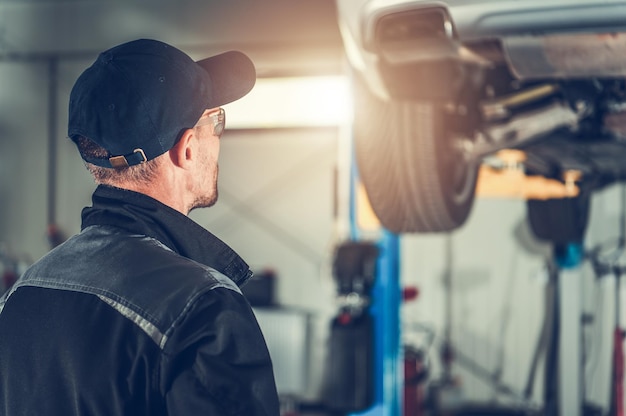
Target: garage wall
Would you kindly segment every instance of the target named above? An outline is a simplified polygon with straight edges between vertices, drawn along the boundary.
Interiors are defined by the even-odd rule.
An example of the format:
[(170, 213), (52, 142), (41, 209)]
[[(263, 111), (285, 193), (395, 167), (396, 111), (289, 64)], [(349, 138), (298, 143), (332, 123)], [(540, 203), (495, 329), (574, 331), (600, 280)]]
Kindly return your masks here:
[(0, 241), (6, 251), (29, 260), (39, 256), (47, 250), (46, 232), (47, 162), (48, 156), (47, 127), (47, 68), (45, 63), (33, 63), (14, 62), (0, 64), (0, 77), (3, 81), (0, 92)]
[[(422, 323), (433, 326), (435, 333), (435, 347), (429, 352), (434, 360), (433, 379), (445, 379), (443, 367), (437, 359), (446, 336), (445, 327), (451, 328), (451, 341), (456, 354), (451, 374), (460, 385), (461, 396), (475, 400), (489, 401), (495, 398), (504, 399), (506, 403), (511, 398), (497, 394), (494, 387), (500, 384), (522, 394), (543, 316), (543, 294), (544, 286), (542, 246), (532, 247), (532, 251), (522, 246), (520, 238), (526, 238), (525, 205), (521, 200), (478, 199), (468, 223), (458, 231), (445, 235), (417, 236), (404, 237), (402, 253), (403, 280), (408, 284), (416, 285), (421, 290), (418, 300), (404, 309), (406, 323)], [(543, 386), (542, 380), (538, 380), (535, 392), (540, 393)], [(540, 395), (535, 395), (537, 402), (541, 402)], [(407, 331), (411, 331), (411, 324), (407, 324)]]
[[(403, 307), (405, 338), (410, 345), (424, 346), (423, 325), (435, 332), (435, 342), (429, 351), (431, 380), (444, 381), (446, 375), (440, 358), (449, 325), (451, 345), (456, 353), (451, 370), (452, 380), (456, 387), (449, 388), (444, 397), (456, 399), (460, 397), (474, 401), (542, 406), (544, 402), (546, 350), (540, 350), (539, 359), (533, 378), (531, 370), (545, 317), (548, 276), (545, 263), (552, 258), (552, 248), (532, 237), (527, 224), (525, 202), (517, 200), (479, 198), (469, 220), (462, 228), (450, 234), (403, 236), (402, 241), (402, 284), (419, 287), (420, 295), (417, 300)], [(611, 275), (597, 277), (587, 260), (576, 270), (573, 285), (579, 287), (573, 292), (581, 298), (578, 315), (560, 317), (568, 326), (582, 322), (581, 339), (561, 338), (565, 348), (579, 352), (579, 362), (574, 359), (564, 362), (567, 376), (580, 377), (580, 400), (585, 397), (588, 403), (608, 410), (610, 392), (613, 328), (615, 324), (615, 278)], [(621, 185), (614, 185), (594, 195), (585, 246), (589, 250), (601, 243), (614, 242), (619, 235), (621, 210)], [(622, 283), (621, 294), (621, 323), (626, 319), (625, 302), (626, 291)], [(560, 388), (575, 389), (578, 380), (560, 380)], [(527, 386), (531, 388), (528, 402), (525, 396)]]

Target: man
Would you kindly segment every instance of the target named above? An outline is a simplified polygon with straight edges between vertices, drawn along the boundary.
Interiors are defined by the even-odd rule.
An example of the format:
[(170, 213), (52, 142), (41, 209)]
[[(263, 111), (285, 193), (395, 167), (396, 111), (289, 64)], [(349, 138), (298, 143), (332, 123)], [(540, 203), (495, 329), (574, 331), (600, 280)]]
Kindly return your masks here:
[(252, 276), (247, 264), (229, 247), (186, 216), (193, 208), (213, 206), (217, 199), (219, 141), (226, 118), (220, 106), (245, 96), (255, 84), (254, 64), (240, 52), (229, 52), (196, 62), (181, 51), (162, 42), (143, 39), (123, 44), (101, 53), (96, 62), (79, 77), (70, 95), (68, 132), (97, 183), (92, 206), (83, 209), (81, 232), (47, 254), (30, 268), (0, 301), (0, 412), (1, 416), (148, 415), (278, 415), (278, 400), (269, 353), (253, 313), (238, 287)]

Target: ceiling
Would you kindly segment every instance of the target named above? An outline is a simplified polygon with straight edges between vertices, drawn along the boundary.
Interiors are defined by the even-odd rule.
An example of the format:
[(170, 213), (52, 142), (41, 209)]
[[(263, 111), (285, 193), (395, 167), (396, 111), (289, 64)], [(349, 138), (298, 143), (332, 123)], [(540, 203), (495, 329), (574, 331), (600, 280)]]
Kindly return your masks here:
[(159, 39), (176, 46), (191, 54), (204, 55), (230, 49), (239, 49), (250, 55), (257, 65), (259, 76), (296, 73), (321, 73), (337, 72), (341, 65), (343, 53), (336, 17), (335, 0), (297, 1), (293, 0), (38, 0), (0, 0), (0, 59), (38, 59), (51, 56), (66, 59), (93, 55), (118, 43), (142, 37)]

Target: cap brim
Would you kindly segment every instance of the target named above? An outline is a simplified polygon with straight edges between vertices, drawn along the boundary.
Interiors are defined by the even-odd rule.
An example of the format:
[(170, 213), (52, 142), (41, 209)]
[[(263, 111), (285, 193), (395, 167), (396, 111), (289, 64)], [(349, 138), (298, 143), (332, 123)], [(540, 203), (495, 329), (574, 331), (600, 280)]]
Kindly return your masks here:
[(211, 107), (217, 107), (239, 99), (247, 94), (254, 87), (256, 80), (256, 71), (253, 62), (243, 53), (236, 51), (230, 51), (198, 61), (197, 64), (207, 71), (211, 78), (213, 88), (213, 92), (210, 103)]

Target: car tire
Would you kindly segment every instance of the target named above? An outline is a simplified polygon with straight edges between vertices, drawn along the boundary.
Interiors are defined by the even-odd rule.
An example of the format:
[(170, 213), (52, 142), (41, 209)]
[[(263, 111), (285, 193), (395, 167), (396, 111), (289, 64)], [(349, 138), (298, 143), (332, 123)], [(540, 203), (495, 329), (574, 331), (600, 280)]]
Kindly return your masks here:
[(542, 200), (527, 200), (527, 213), (530, 227), (534, 235), (539, 239), (557, 245), (562, 245), (572, 243), (581, 243), (584, 238), (589, 218), (590, 202), (590, 194), (582, 194), (573, 198), (565, 198)]
[(453, 230), (463, 225), (469, 215), (473, 204), (478, 173), (478, 166), (467, 163), (460, 148), (448, 131), (443, 105), (433, 101), (403, 100), (384, 100), (374, 95), (363, 82), (355, 79), (354, 145), (358, 171), (374, 212), (384, 227), (395, 233), (445, 232)]

